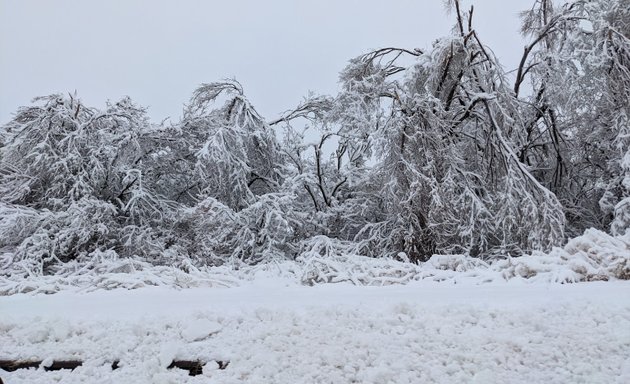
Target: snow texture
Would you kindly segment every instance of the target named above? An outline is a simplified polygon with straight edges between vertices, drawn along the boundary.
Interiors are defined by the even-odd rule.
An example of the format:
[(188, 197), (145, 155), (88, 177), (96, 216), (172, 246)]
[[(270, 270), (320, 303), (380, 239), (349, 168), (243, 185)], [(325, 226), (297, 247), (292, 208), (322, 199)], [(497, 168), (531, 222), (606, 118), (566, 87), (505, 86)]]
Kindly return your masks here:
[[(85, 363), (77, 369), (46, 372), (42, 368), (0, 373), (7, 384), (60, 382), (69, 383), (396, 383), (628, 383), (630, 378), (630, 283), (625, 281), (575, 284), (524, 284), (515, 281), (485, 285), (421, 282), (385, 287), (354, 286), (348, 283), (319, 285), (314, 287), (288, 286), (273, 280), (260, 279), (234, 289), (196, 288), (184, 290), (154, 287), (129, 291), (121, 289), (86, 293), (64, 292), (54, 295), (16, 295), (0, 298), (0, 359), (81, 359)], [(183, 370), (165, 368), (174, 359), (207, 361), (202, 375), (193, 377)], [(221, 371), (216, 361), (229, 361), (229, 365)], [(112, 372), (110, 365), (120, 359), (120, 368)]]

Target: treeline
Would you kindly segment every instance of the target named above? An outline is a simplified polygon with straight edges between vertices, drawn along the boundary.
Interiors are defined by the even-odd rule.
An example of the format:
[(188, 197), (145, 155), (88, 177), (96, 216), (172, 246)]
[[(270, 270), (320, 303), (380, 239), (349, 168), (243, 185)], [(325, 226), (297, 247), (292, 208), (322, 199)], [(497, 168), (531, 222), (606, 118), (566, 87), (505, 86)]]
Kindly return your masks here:
[(297, 108), (270, 122), (252, 107), (239, 83), (232, 80), (201, 85), (193, 94), (179, 123), (151, 124), (144, 109), (127, 98), (99, 109), (86, 106), (74, 95), (54, 95), (35, 99), (33, 105), (20, 108), (11, 121), (0, 129), (0, 248), (9, 256), (7, 267), (35, 273), (53, 273), (60, 263), (112, 255), (141, 257), (157, 264), (200, 263), (204, 264), (251, 263), (298, 257), (309, 252), (393, 257), (422, 262), (435, 253), (453, 253), (488, 258), (545, 250), (593, 226), (620, 235), (630, 226), (630, 0), (575, 0), (555, 9), (552, 0), (539, 0), (522, 15), (522, 32), (530, 38), (518, 68), (507, 74), (474, 30), (473, 11), (463, 12), (457, 0), (450, 1), (456, 21), (452, 35), (437, 40), (430, 50), (383, 48), (351, 60), (340, 76), (342, 90), (334, 97), (309, 95)]

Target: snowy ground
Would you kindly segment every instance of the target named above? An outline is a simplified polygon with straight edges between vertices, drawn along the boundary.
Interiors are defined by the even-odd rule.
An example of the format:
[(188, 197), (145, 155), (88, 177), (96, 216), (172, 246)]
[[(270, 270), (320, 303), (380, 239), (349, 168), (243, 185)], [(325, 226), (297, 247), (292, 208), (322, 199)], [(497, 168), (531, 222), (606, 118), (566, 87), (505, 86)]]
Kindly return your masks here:
[[(235, 288), (196, 288), (181, 290), (160, 287), (80, 293), (68, 290), (52, 295), (16, 295), (0, 297), (0, 359), (82, 359), (85, 365), (76, 369), (48, 372), (34, 369), (0, 373), (6, 383), (270, 383), (630, 383), (630, 282), (618, 281), (571, 284), (525, 284), (521, 282), (496, 283), (483, 285), (422, 282), (383, 287), (354, 286), (346, 283), (309, 287), (289, 284), (285, 281), (259, 279)], [(175, 358), (209, 361), (202, 375), (191, 377), (182, 369), (167, 370), (166, 366)], [(230, 361), (226, 369), (218, 370), (215, 360)], [(112, 372), (110, 365), (113, 360), (120, 360), (121, 368)]]

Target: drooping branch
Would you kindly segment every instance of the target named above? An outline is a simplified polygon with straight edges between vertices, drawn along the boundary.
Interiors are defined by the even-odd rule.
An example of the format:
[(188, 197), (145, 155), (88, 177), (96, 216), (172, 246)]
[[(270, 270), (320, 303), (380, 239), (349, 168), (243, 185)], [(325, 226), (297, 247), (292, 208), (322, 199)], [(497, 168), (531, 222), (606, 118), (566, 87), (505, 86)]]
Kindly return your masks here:
[(269, 126), (273, 126), (282, 123), (289, 123), (293, 120), (300, 118), (304, 118), (310, 120), (322, 120), (325, 116), (333, 107), (333, 99), (328, 96), (318, 96), (316, 97), (307, 98), (294, 109), (286, 112), (280, 117), (268, 123)]

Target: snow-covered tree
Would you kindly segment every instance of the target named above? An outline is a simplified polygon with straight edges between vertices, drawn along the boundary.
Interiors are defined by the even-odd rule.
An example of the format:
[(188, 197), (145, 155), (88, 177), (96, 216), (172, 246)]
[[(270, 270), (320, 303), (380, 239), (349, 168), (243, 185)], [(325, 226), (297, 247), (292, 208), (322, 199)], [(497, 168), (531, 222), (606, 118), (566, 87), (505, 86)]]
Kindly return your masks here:
[(436, 253), (490, 258), (548, 249), (565, 239), (565, 219), (571, 236), (592, 225), (622, 235), (630, 225), (630, 0), (573, 0), (557, 6), (550, 0), (536, 0), (532, 8), (523, 14), (523, 33), (531, 39), (513, 76), (506, 73), (473, 28), (472, 11), (463, 12), (459, 0), (448, 0), (456, 20), (452, 35), (437, 39), (429, 50), (385, 47), (352, 59), (340, 75), (341, 89), (337, 96), (308, 96), (296, 108), (269, 122), (256, 111), (235, 79), (201, 85), (193, 93), (180, 122), (150, 124), (144, 110), (127, 97), (100, 110), (86, 106), (74, 95), (54, 95), (36, 99), (32, 106), (20, 108), (13, 119), (0, 129), (0, 248), (13, 254), (11, 268), (30, 273), (53, 273), (70, 261), (80, 262), (101, 256), (138, 257), (155, 264), (252, 264), (281, 259), (297, 259), (324, 270), (329, 257), (384, 256), (423, 262)]
[[(519, 96), (526, 79), (531, 79), (532, 94), (523, 98), (523, 118), (528, 122), (520, 140), (519, 154), (522, 160), (533, 167), (535, 176), (560, 197), (565, 209), (571, 235), (578, 235), (587, 227), (607, 228), (614, 219), (627, 215), (621, 203), (629, 194), (623, 183), (625, 175), (623, 164), (629, 145), (630, 54), (630, 3), (626, 0), (587, 0), (570, 1), (556, 8), (551, 0), (537, 0), (531, 10), (524, 13), (523, 32), (532, 39), (526, 47), (515, 81), (515, 93)], [(623, 232), (624, 225), (612, 224), (612, 232)]]
[[(369, 220), (374, 210), (370, 209), (370, 196), (365, 193), (369, 179), (366, 162), (370, 154), (370, 147), (367, 141), (368, 135), (349, 128), (345, 118), (352, 118), (341, 99), (344, 93), (335, 98), (310, 95), (295, 109), (286, 113), (272, 124), (284, 123), (285, 138), (282, 147), (287, 161), (283, 190), (292, 191), (297, 197), (295, 202), (297, 210), (304, 213), (300, 232), (302, 239), (322, 234), (343, 239), (352, 239)], [(354, 116), (360, 118), (360, 113)]]
[[(346, 80), (346, 92), (353, 93), (357, 104), (368, 100), (377, 110), (371, 114), (380, 117), (371, 124), (372, 142), (380, 161), (375, 168), (374, 180), (382, 184), (379, 195), (385, 213), (383, 221), (367, 225), (358, 238), (370, 254), (404, 252), (413, 260), (425, 260), (434, 253), (465, 253), (485, 257), (508, 252), (516, 254), (533, 249), (546, 249), (563, 238), (564, 221), (562, 208), (553, 193), (540, 184), (516, 155), (512, 138), (521, 123), (513, 94), (496, 60), (484, 46), (455, 1), (458, 21), (454, 35), (437, 41), (430, 52), (388, 49), (376, 51), (352, 62), (344, 73), (355, 75)], [(415, 56), (415, 63), (407, 68), (396, 63), (401, 55)]]
[[(193, 151), (196, 159), (194, 177), (199, 183), (198, 189), (201, 195), (212, 197), (237, 210), (243, 209), (256, 200), (255, 196), (277, 191), (280, 183), (280, 171), (282, 160), (274, 132), (245, 97), (241, 86), (237, 81), (229, 81), (205, 84), (196, 89), (190, 103), (186, 109), (180, 130), (182, 138)], [(220, 108), (210, 109), (213, 103), (222, 96), (226, 98), (224, 105)]]
[(86, 106), (74, 95), (54, 95), (36, 99), (34, 106), (21, 108), (16, 115), (3, 129), (4, 142), (0, 150), (0, 199), (3, 213), (2, 222), (30, 223), (21, 227), (17, 236), (10, 236), (5, 231), (0, 237), (1, 245), (17, 248), (17, 259), (32, 259), (40, 263), (44, 261), (69, 261), (99, 249), (122, 248), (120, 228), (127, 225), (150, 226), (152, 219), (161, 219), (166, 212), (164, 199), (154, 193), (149, 182), (144, 182), (143, 160), (149, 150), (145, 137), (152, 130), (143, 110), (126, 98), (116, 103), (110, 103), (103, 112)]

